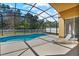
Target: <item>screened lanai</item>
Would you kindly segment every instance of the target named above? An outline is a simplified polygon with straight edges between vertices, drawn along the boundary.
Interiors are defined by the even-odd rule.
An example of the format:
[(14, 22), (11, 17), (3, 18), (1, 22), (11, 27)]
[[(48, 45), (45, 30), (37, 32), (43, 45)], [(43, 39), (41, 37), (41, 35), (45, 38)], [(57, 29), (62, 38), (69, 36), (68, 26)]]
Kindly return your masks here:
[(54, 8), (52, 8), (50, 4), (46, 3), (0, 3), (0, 36), (8, 36), (12, 35), (25, 34), (31, 33), (42, 32), (47, 33), (58, 34), (58, 20), (59, 16), (57, 12)]
[[(64, 15), (62, 14), (67, 14), (70, 12), (65, 13), (63, 12), (59, 14), (58, 12), (66, 9), (60, 7), (63, 5), (61, 4), (62, 5), (56, 4), (50, 3), (52, 4), (46, 3), (0, 3), (0, 55), (3, 56), (41, 56), (58, 55), (65, 55), (72, 49), (76, 46), (77, 46), (77, 43), (75, 41), (71, 41), (67, 40), (67, 41), (62, 40), (60, 41), (65, 42), (70, 44), (61, 44), (61, 42), (56, 42), (61, 40), (60, 39), (64, 39), (60, 37), (64, 37), (64, 32), (65, 34), (64, 27), (64, 19), (63, 17), (67, 16), (68, 15)], [(59, 16), (61, 15), (62, 17), (63, 15), (62, 20), (61, 17)], [(69, 8), (68, 10), (70, 10)], [(69, 15), (70, 17), (70, 14)], [(60, 35), (57, 35), (58, 34)]]

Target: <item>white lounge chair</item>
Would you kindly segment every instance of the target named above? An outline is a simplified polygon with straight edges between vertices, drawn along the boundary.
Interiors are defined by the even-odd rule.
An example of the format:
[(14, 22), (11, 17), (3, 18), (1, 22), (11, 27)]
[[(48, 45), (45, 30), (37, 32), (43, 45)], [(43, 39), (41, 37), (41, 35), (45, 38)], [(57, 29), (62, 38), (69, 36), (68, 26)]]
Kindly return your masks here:
[(69, 44), (73, 43), (77, 43), (79, 42), (70, 40), (72, 36), (70, 35), (72, 34), (68, 34), (65, 38), (61, 39), (60, 38), (56, 40), (54, 40), (54, 42), (64, 44)]

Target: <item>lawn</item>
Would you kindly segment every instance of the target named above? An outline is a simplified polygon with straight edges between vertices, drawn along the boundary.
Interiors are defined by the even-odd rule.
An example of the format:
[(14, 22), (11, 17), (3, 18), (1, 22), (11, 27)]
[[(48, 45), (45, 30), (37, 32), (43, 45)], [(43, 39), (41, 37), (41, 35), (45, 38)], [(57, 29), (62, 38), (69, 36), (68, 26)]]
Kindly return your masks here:
[(12, 36), (15, 35), (20, 35), (31, 34), (35, 33), (36, 32), (31, 33), (25, 32), (6, 32), (8, 33), (3, 33), (3, 36), (2, 35), (0, 32), (0, 37)]

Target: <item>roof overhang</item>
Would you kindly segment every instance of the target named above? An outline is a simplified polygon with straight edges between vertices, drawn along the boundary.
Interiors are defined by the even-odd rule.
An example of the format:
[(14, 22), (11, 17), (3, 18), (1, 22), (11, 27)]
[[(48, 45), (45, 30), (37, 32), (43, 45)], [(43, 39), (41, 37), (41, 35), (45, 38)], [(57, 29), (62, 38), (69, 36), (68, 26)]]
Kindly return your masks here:
[(59, 12), (62, 12), (71, 8), (75, 7), (79, 5), (78, 3), (51, 3), (50, 5), (54, 8)]

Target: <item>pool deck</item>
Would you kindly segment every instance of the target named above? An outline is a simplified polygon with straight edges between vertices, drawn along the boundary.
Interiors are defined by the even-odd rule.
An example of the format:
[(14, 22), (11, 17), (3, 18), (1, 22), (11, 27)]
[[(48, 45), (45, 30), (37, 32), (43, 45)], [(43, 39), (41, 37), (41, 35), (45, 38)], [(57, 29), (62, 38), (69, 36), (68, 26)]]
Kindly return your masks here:
[(37, 55), (41, 56), (45, 56), (54, 55), (52, 56), (57, 55), (66, 55), (67, 54), (75, 48), (78, 44), (73, 43), (75, 44), (57, 44), (53, 42), (53, 40), (58, 39), (59, 39), (58, 36), (49, 34), (48, 36), (42, 36), (29, 41), (11, 41), (13, 42), (0, 43), (0, 48), (1, 48), (0, 52), (1, 54), (0, 55), (3, 56), (35, 56), (35, 55), (39, 56)]

